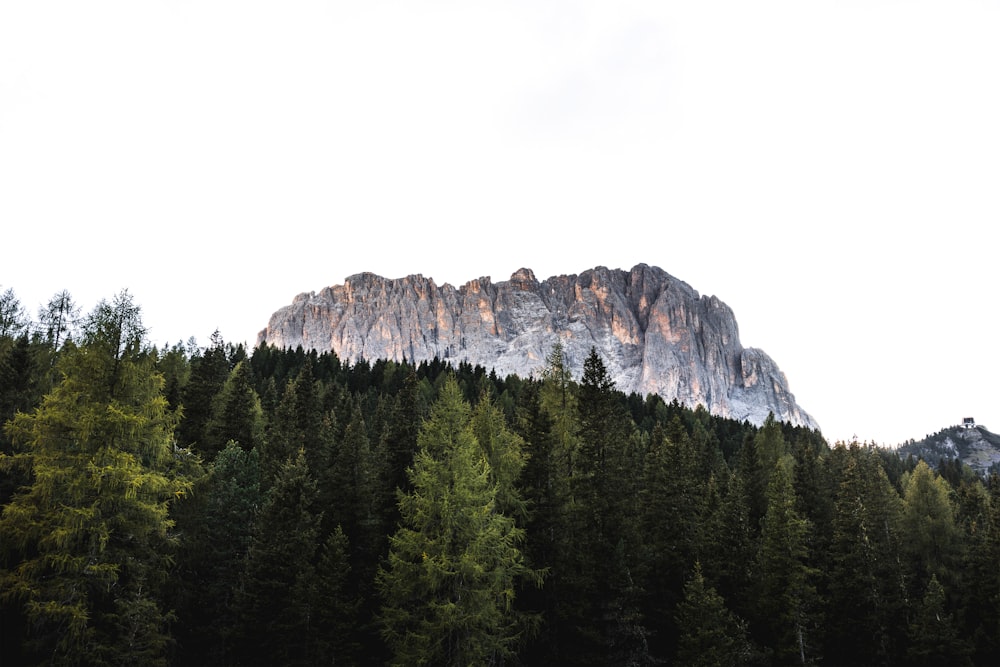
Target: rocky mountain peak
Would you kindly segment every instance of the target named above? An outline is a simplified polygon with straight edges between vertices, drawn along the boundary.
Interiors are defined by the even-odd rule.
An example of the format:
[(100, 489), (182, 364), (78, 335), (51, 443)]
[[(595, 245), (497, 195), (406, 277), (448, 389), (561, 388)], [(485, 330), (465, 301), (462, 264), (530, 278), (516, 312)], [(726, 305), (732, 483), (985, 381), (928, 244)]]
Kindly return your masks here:
[(577, 379), (592, 346), (601, 354), (617, 388), (625, 392), (656, 393), (668, 401), (676, 399), (692, 407), (700, 404), (714, 414), (761, 424), (770, 412), (783, 421), (818, 429), (812, 417), (797, 405), (783, 373), (763, 350), (742, 347), (733, 311), (715, 296), (702, 297), (693, 288), (656, 267), (640, 263), (628, 271), (599, 266), (576, 275), (553, 276), (540, 282), (530, 268), (517, 269), (507, 281), (493, 283), (488, 276), (472, 280), (458, 289), (418, 275), (392, 280), (370, 273), (357, 274), (319, 292), (300, 294), (291, 304), (276, 311), (258, 337), (258, 343), (334, 352), (345, 361), (384, 359), (419, 361), (436, 358), (493, 368), (499, 374), (536, 375), (556, 342), (562, 343), (566, 362)]

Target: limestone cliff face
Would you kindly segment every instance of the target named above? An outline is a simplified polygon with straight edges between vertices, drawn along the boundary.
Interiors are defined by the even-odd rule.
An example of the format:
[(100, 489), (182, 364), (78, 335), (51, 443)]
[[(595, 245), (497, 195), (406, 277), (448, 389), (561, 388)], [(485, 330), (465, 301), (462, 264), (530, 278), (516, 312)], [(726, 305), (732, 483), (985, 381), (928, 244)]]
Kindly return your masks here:
[(691, 407), (700, 404), (714, 414), (761, 424), (770, 410), (781, 420), (818, 429), (816, 422), (797, 405), (784, 375), (762, 350), (741, 347), (734, 312), (716, 297), (701, 297), (694, 289), (660, 269), (641, 264), (628, 271), (598, 267), (578, 275), (558, 276), (539, 282), (530, 269), (519, 269), (508, 281), (495, 283), (485, 276), (457, 288), (417, 275), (392, 280), (368, 273), (350, 276), (344, 284), (297, 296), (290, 305), (275, 312), (257, 340), (270, 345), (332, 351), (345, 360), (405, 359), (417, 362), (438, 357), (456, 364), (463, 361), (495, 370), (499, 374), (537, 375), (553, 345), (560, 340), (574, 377), (581, 378), (583, 361), (595, 346), (619, 389), (625, 392), (656, 393), (668, 401), (675, 398)]

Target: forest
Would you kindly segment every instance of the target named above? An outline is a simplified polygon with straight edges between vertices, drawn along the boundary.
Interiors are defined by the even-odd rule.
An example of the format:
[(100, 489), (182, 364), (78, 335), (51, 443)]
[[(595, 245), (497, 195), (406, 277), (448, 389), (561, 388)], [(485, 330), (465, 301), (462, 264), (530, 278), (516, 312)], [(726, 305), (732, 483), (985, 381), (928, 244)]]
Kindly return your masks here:
[(769, 419), (760, 426), (713, 416), (701, 408), (618, 391), (596, 349), (585, 361), (582, 377), (573, 377), (557, 344), (532, 377), (498, 376), (488, 369), (441, 361), (340, 360), (333, 353), (232, 345), (217, 331), (203, 347), (193, 339), (160, 349), (149, 343), (136, 299), (124, 290), (83, 315), (67, 291), (60, 292), (32, 319), (10, 288), (0, 296), (0, 665), (999, 665), (1000, 657), (1000, 477), (983, 478), (955, 462), (936, 468), (862, 441), (828, 443), (821, 433)]

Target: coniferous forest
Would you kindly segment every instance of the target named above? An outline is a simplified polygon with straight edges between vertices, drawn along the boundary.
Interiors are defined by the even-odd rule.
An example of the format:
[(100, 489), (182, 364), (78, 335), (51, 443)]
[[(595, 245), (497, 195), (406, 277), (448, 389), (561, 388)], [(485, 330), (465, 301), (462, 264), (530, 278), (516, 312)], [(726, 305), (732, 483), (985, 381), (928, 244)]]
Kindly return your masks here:
[(951, 464), (940, 471), (866, 443), (827, 443), (820, 433), (768, 419), (761, 427), (713, 416), (701, 408), (618, 392), (596, 350), (587, 358), (582, 377), (571, 377), (557, 345), (533, 377), (500, 377), (484, 368), (442, 362), (344, 361), (329, 353), (232, 345), (216, 333), (205, 347), (191, 341), (160, 350), (147, 341), (139, 307), (126, 290), (82, 316), (68, 292), (57, 294), (33, 321), (9, 289), (0, 298), (0, 618), (2, 665), (1000, 665), (1000, 481)]

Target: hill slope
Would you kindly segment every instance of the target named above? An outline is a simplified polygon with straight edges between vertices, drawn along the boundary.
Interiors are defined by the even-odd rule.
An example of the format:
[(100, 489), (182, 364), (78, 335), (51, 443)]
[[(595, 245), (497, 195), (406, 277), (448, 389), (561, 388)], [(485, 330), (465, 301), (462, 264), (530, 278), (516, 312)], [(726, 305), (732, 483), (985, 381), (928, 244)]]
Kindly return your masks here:
[(910, 441), (899, 447), (897, 451), (902, 458), (911, 455), (922, 458), (932, 465), (937, 465), (941, 460), (957, 458), (980, 474), (984, 474), (994, 466), (1000, 467), (1000, 435), (991, 432), (981, 425), (969, 428), (961, 426), (953, 426), (942, 430), (919, 441)]

